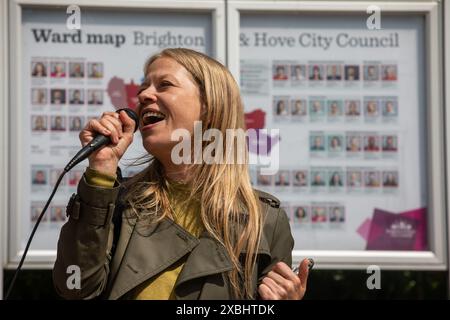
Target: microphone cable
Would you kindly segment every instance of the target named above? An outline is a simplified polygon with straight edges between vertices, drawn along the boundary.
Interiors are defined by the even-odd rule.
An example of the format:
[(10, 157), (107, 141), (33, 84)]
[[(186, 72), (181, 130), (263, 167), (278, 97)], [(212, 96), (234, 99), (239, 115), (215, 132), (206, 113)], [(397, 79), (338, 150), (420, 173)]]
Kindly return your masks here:
[(23, 254), (19, 264), (15, 272), (5, 296), (5, 300), (8, 300), (14, 286), (16, 280), (20, 272), (28, 251), (35, 233), (39, 225), (55, 194), (58, 188), (60, 183), (67, 172), (65, 168), (60, 175), (47, 202), (44, 207), (35, 224), (32, 231), (27, 243)]

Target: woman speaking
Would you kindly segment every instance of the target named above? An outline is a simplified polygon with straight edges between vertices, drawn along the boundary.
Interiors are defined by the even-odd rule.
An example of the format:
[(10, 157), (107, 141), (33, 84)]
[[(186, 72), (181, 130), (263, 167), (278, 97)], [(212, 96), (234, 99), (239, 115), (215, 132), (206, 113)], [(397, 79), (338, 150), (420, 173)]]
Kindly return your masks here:
[[(131, 178), (123, 181), (118, 170), (119, 161), (132, 142), (135, 123), (126, 113), (105, 112), (100, 119), (89, 121), (79, 135), (83, 147), (99, 133), (110, 137), (111, 144), (93, 153), (89, 158), (89, 165), (67, 207), (68, 222), (62, 227), (53, 274), (56, 291), (63, 297), (69, 299), (90, 299), (98, 297), (106, 299), (300, 299), (304, 296), (308, 272), (308, 259), (301, 261), (298, 274), (291, 270), (291, 254), (293, 243), (288, 219), (278, 200), (271, 195), (252, 189), (247, 165), (220, 161), (213, 163), (180, 164), (172, 159), (172, 149), (178, 142), (171, 139), (172, 131), (185, 128), (193, 137), (195, 121), (201, 121), (203, 131), (216, 128), (225, 138), (227, 129), (244, 129), (244, 114), (238, 87), (229, 71), (221, 64), (205, 55), (191, 50), (179, 48), (165, 50), (149, 59), (144, 67), (145, 79), (138, 93), (139, 103), (138, 109), (139, 125), (144, 147), (149, 155), (147, 168)], [(69, 271), (79, 267), (80, 281), (73, 280)], [(235, 153), (239, 146), (232, 144)]]

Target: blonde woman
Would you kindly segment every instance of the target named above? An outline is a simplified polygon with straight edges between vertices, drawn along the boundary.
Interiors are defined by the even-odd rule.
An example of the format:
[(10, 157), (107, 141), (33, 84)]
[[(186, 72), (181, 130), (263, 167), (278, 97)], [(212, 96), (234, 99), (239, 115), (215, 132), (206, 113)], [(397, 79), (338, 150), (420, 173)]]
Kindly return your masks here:
[[(90, 156), (89, 165), (78, 186), (78, 193), (72, 197), (67, 207), (68, 221), (61, 230), (56, 261), (53, 272), (55, 287), (62, 297), (72, 299), (91, 299), (99, 296), (108, 299), (301, 299), (305, 293), (308, 270), (308, 260), (303, 260), (298, 274), (291, 271), (291, 254), (293, 243), (287, 216), (274, 196), (251, 189), (247, 164), (235, 164), (224, 161), (213, 163), (176, 164), (172, 158), (171, 151), (178, 142), (171, 139), (172, 132), (177, 129), (187, 129), (193, 135), (195, 121), (201, 121), (203, 131), (214, 127), (225, 136), (226, 129), (242, 129), (244, 125), (243, 109), (237, 85), (228, 70), (216, 61), (198, 52), (182, 48), (165, 50), (149, 59), (144, 67), (145, 79), (138, 93), (140, 129), (144, 146), (149, 155), (147, 168), (127, 181), (121, 181), (117, 163), (133, 140), (134, 122), (124, 113), (105, 112), (99, 120), (91, 119), (79, 135), (84, 146), (98, 133), (108, 135), (113, 142)], [(81, 282), (70, 285), (68, 266), (80, 266)], [(232, 153), (239, 147), (234, 143)]]

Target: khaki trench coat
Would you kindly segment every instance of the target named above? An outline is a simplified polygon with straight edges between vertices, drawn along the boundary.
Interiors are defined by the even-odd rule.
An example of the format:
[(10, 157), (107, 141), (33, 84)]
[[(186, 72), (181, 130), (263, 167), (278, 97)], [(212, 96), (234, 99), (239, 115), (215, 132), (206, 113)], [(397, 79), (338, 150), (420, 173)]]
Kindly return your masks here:
[[(164, 219), (159, 224), (145, 225), (135, 218), (130, 218), (129, 210), (121, 200), (120, 194), (124, 189), (120, 184), (111, 189), (89, 185), (83, 176), (78, 186), (77, 194), (72, 195), (66, 211), (69, 218), (62, 228), (58, 243), (57, 256), (53, 271), (53, 279), (57, 293), (62, 297), (68, 299), (128, 299), (127, 294), (134, 288), (167, 268), (183, 256), (188, 255), (184, 266), (175, 284), (175, 294), (177, 299), (233, 299), (225, 273), (233, 268), (231, 261), (224, 247), (205, 231), (198, 239), (168, 218)], [(275, 263), (282, 261), (291, 267), (292, 259), (293, 240), (287, 216), (278, 199), (264, 192), (257, 191), (261, 203), (264, 225), (252, 282), (253, 289), (257, 298), (257, 287), (262, 279), (271, 269)], [(80, 288), (74, 288), (74, 273), (70, 266), (79, 266)]]

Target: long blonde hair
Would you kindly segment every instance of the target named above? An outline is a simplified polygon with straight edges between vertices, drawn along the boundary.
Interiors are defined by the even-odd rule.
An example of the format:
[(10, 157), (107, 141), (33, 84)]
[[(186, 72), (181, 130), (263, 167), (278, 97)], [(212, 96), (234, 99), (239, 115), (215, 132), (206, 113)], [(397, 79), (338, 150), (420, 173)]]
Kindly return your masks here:
[[(208, 164), (204, 163), (192, 165), (190, 184), (191, 188), (190, 198), (199, 199), (201, 204), (201, 218), (205, 228), (214, 238), (224, 246), (231, 259), (234, 268), (227, 275), (235, 299), (254, 298), (255, 288), (252, 287), (252, 280), (262, 228), (262, 217), (257, 196), (251, 186), (248, 170), (248, 161), (240, 164), (222, 161), (218, 163)], [(198, 87), (204, 108), (201, 119), (203, 131), (212, 128), (218, 129), (225, 138), (227, 129), (245, 129), (243, 106), (237, 84), (229, 71), (220, 63), (201, 53), (186, 48), (169, 48), (149, 58), (144, 67), (145, 75), (150, 65), (157, 59), (163, 57), (173, 59), (187, 70)], [(168, 196), (168, 186), (165, 178), (163, 165), (155, 158), (150, 158), (148, 167), (130, 180), (127, 184), (129, 188), (126, 198), (137, 211), (158, 212), (156, 221), (172, 214)], [(238, 145), (232, 142), (234, 161)], [(223, 151), (228, 146), (223, 138)], [(247, 148), (245, 148), (245, 159), (248, 160)], [(244, 259), (241, 266), (240, 258), (241, 254)]]

